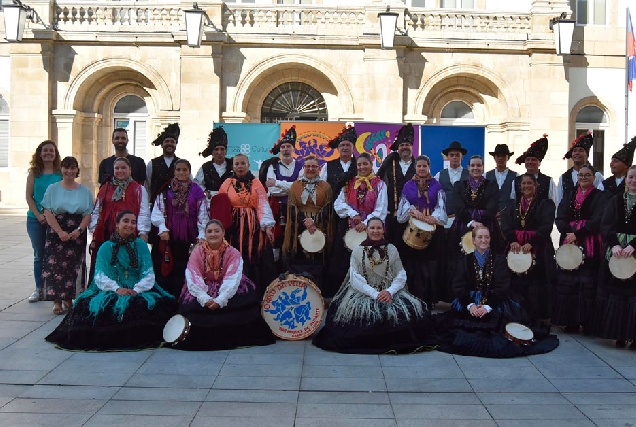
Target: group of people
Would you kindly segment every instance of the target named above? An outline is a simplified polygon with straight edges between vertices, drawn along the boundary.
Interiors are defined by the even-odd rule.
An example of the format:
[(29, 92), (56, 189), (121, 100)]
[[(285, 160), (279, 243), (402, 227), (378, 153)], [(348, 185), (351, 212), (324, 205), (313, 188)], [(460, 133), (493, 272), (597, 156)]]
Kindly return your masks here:
[[(328, 144), (340, 157), (323, 163), (318, 157), (294, 158), (297, 135), (292, 126), (270, 150), (276, 156), (262, 163), (258, 178), (251, 173), (249, 158), (241, 153), (227, 159), (228, 137), (221, 126), (211, 131), (203, 157), (212, 156), (192, 179), (191, 164), (175, 155), (180, 128), (175, 124), (168, 126), (155, 140), (164, 153), (147, 164), (126, 152), (127, 134), (123, 128), (113, 132), (114, 155), (100, 163), (100, 189), (94, 202), (88, 189), (74, 180), (80, 175), (77, 162), (72, 156), (61, 160), (54, 141), (43, 141), (34, 154), (27, 184), (28, 230), (33, 244), (36, 290), (29, 300), (53, 300), (55, 314), (69, 313), (48, 340), (64, 348), (83, 349), (139, 348), (160, 344), (162, 326), (177, 311), (193, 323), (188, 338), (175, 346), (184, 349), (215, 349), (274, 343), (274, 337), (260, 315), (260, 301), (266, 289), (282, 272), (310, 277), (330, 304), (324, 328), (314, 337), (314, 344), (328, 350), (359, 353), (406, 352), (436, 347), (447, 352), (503, 357), (549, 351), (559, 343), (545, 326), (549, 322), (571, 332), (579, 331), (616, 340), (616, 346), (636, 348), (636, 296), (631, 285), (636, 279), (617, 280), (608, 269), (609, 258), (629, 258), (636, 247), (636, 219), (631, 215), (636, 196), (636, 169), (631, 169), (636, 138), (612, 156), (612, 177), (606, 180), (586, 161), (593, 141), (591, 134), (579, 136), (565, 156), (574, 164), (557, 182), (538, 170), (548, 148), (547, 134), (535, 142), (515, 161), (527, 170), (519, 175), (506, 167), (513, 153), (502, 143), (491, 153), (498, 167), (484, 175), (484, 159), (477, 154), (470, 157), (467, 170), (460, 165), (467, 151), (455, 140), (443, 152), (449, 166), (433, 176), (429, 156), (413, 157), (414, 128), (409, 124), (401, 128), (376, 175), (373, 166), (376, 158), (368, 153), (352, 154), (358, 134), (350, 125)], [(561, 235), (559, 244), (580, 247), (582, 261), (578, 269), (558, 268), (550, 234), (555, 223)], [(526, 324), (535, 330), (535, 345), (503, 345), (501, 333), (508, 322)], [(84, 289), (86, 229), (93, 231), (91, 270), (87, 289), (76, 297), (74, 289)], [(505, 257), (509, 254), (530, 254), (531, 264), (522, 271), (512, 271)], [(440, 301), (451, 303), (448, 312), (433, 317), (429, 310)], [(304, 245), (302, 237), (321, 237), (318, 247)]]

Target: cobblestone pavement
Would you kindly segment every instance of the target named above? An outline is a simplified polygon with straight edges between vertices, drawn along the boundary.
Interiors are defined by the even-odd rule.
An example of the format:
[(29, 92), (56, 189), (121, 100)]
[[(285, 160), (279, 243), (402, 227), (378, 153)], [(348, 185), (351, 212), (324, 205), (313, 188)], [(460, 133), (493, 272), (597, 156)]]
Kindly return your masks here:
[(344, 355), (325, 352), (312, 346), (309, 341), (281, 341), (272, 346), (213, 352), (183, 352), (167, 349), (133, 352), (91, 353), (62, 351), (43, 340), (62, 318), (52, 315), (52, 302), (27, 303), (33, 287), (32, 253), (26, 232), (24, 211), (0, 211), (0, 383), (0, 426), (85, 426), (110, 425), (135, 426), (256, 426), (260, 427), (359, 426), (377, 427), (468, 426), (631, 426), (636, 424), (636, 352), (615, 349), (610, 341), (560, 333), (561, 346), (550, 354), (507, 360), (496, 360), (457, 356), (435, 352), (404, 356)]

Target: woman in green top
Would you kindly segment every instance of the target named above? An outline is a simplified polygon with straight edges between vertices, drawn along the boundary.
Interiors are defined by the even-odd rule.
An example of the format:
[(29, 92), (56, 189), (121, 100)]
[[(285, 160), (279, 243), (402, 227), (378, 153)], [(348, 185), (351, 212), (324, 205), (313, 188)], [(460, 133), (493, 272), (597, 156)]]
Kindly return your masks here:
[(44, 255), (45, 236), (47, 223), (40, 204), (48, 186), (62, 179), (60, 168), (61, 158), (55, 142), (50, 140), (45, 140), (39, 144), (31, 160), (26, 183), (26, 201), (29, 208), (27, 215), (27, 232), (31, 241), (34, 254), (34, 275), (36, 288), (27, 301), (36, 302), (43, 298), (42, 291), (42, 266)]
[(69, 309), (76, 294), (76, 290), (78, 283), (84, 289), (84, 284), (86, 240), (86, 230), (90, 221), (93, 208), (93, 199), (90, 190), (85, 186), (75, 181), (79, 174), (78, 161), (73, 157), (65, 157), (61, 163), (63, 180), (48, 187), (41, 203), (48, 225), (46, 233), (44, 266), (42, 273), (45, 299), (54, 301), (54, 314), (60, 314)]

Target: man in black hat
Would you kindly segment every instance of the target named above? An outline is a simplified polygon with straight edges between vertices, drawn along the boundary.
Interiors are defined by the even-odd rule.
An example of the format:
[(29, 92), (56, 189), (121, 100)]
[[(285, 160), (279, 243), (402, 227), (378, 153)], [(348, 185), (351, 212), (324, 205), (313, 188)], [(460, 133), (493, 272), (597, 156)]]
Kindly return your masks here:
[(146, 189), (150, 198), (151, 207), (162, 187), (174, 177), (174, 169), (176, 161), (180, 159), (175, 154), (175, 153), (180, 134), (180, 129), (178, 123), (174, 123), (167, 126), (158, 136), (152, 144), (156, 146), (161, 145), (163, 151), (162, 155), (152, 159), (147, 165), (146, 170), (147, 178), (146, 185)]
[(227, 152), (228, 140), (227, 135), (222, 126), (219, 126), (210, 133), (208, 139), (208, 146), (204, 151), (199, 154), (205, 158), (212, 155), (212, 160), (204, 163), (195, 176), (194, 181), (200, 185), (205, 191), (206, 195), (209, 199), (217, 194), (220, 187), (223, 182), (232, 175), (232, 159), (226, 157)]
[(127, 145), (129, 141), (128, 137), (127, 130), (123, 128), (117, 128), (113, 131), (112, 138), (112, 143), (115, 149), (115, 153), (114, 155), (102, 160), (99, 165), (98, 174), (98, 183), (102, 184), (107, 176), (113, 176), (114, 172), (114, 163), (117, 158), (123, 157), (129, 159), (131, 166), (131, 175), (133, 179), (141, 185), (144, 185), (146, 178), (146, 166), (144, 160), (141, 158), (128, 153), (127, 149)]
[[(580, 135), (572, 144), (568, 152), (565, 154), (564, 159), (571, 159), (574, 165), (559, 177), (557, 200), (559, 203), (566, 192), (573, 192), (578, 179), (578, 171), (583, 165), (588, 164), (589, 152), (593, 144), (593, 136), (591, 131), (588, 131), (587, 134)], [(600, 190), (604, 189), (603, 184), (604, 176), (597, 171), (595, 174), (594, 186)]]
[(394, 244), (403, 237), (399, 234), (400, 227), (396, 217), (399, 202), (405, 183), (413, 177), (415, 173), (415, 167), (413, 155), (414, 129), (410, 123), (400, 129), (393, 143), (390, 147), (391, 153), (386, 157), (378, 171), (377, 175), (384, 181), (387, 186), (388, 206), (388, 212), (386, 220), (386, 236), (389, 241)]
[(494, 151), (488, 153), (493, 156), (496, 164), (496, 168), (487, 172), (485, 178), (489, 180), (497, 182), (499, 189), (499, 205), (498, 209), (500, 213), (505, 208), (508, 203), (510, 195), (512, 191), (515, 178), (518, 174), (507, 167), (507, 163), (514, 153), (509, 151), (507, 144), (497, 144)]
[(610, 162), (610, 168), (612, 176), (604, 180), (603, 183), (604, 190), (612, 195), (620, 193), (622, 194), (625, 190), (625, 178), (629, 169), (633, 162), (633, 158), (636, 147), (636, 135), (629, 143), (624, 145), (621, 149), (614, 154)]
[(344, 174), (349, 173), (354, 177), (357, 173), (357, 166), (355, 157), (353, 155), (353, 151), (357, 138), (357, 132), (353, 126), (344, 127), (341, 133), (331, 140), (328, 144), (331, 149), (338, 149), (339, 154), (339, 158), (326, 162), (323, 166), (320, 173), (320, 179), (329, 183), (332, 189), (334, 199), (338, 197), (339, 189), (338, 184)]
[(435, 175), (435, 179), (440, 183), (445, 193), (446, 199), (446, 209), (449, 220), (444, 228), (450, 228), (454, 220), (456, 207), (455, 204), (454, 186), (456, 182), (468, 179), (469, 175), (468, 170), (464, 169), (461, 164), (461, 159), (468, 153), (467, 149), (463, 148), (460, 142), (454, 140), (446, 149), (442, 150), (442, 154), (446, 157), (449, 162), (448, 168), (444, 168)]
[[(541, 138), (532, 143), (530, 147), (520, 156), (515, 160), (518, 165), (524, 164), (526, 169), (526, 173), (533, 174), (536, 178), (538, 183), (538, 187), (536, 195), (537, 200), (551, 199), (557, 205), (557, 189), (552, 177), (546, 175), (540, 172), (540, 166), (542, 161), (547, 153), (548, 147), (548, 143), (547, 134), (543, 134)], [(513, 188), (509, 198), (516, 200), (517, 195), (521, 198), (521, 176), (516, 176)]]

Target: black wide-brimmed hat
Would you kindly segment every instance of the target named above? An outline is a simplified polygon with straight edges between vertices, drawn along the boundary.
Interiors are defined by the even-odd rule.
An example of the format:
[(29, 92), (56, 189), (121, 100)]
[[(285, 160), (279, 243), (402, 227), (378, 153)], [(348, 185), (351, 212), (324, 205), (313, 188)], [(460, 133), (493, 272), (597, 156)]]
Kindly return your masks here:
[(636, 136), (634, 136), (629, 143), (625, 144), (620, 150), (615, 153), (612, 157), (624, 163), (625, 165), (630, 166), (632, 165), (634, 156), (634, 152), (636, 149)]
[(295, 147), (296, 147), (296, 142), (297, 136), (295, 128), (295, 125), (294, 125), (282, 134), (280, 138), (270, 151), (271, 154), (277, 155), (279, 154), (281, 145), (288, 143)]
[(214, 149), (218, 146), (222, 146), (227, 148), (228, 144), (228, 138), (226, 133), (223, 128), (223, 125), (216, 128), (209, 134), (207, 142), (208, 144), (205, 150), (198, 154), (204, 157), (207, 157), (211, 155)]
[(460, 142), (456, 141), (454, 141), (450, 143), (449, 147), (448, 147), (441, 151), (444, 156), (447, 156), (450, 151), (458, 151), (462, 153), (462, 155), (466, 155), (468, 151), (468, 150), (462, 147)]
[(526, 157), (534, 157), (541, 161), (544, 159), (548, 149), (548, 134), (546, 133), (539, 139), (532, 143), (530, 147), (520, 156), (516, 159), (516, 163), (520, 165), (525, 162)]
[(153, 145), (158, 146), (162, 144), (165, 139), (170, 138), (174, 138), (178, 142), (180, 134), (180, 128), (178, 123), (174, 123), (168, 125), (162, 132), (158, 134), (156, 139), (152, 143)]
[(408, 143), (413, 145), (414, 141), (414, 128), (410, 122), (404, 126), (400, 128), (396, 137), (393, 143), (389, 149), (392, 151), (397, 151), (400, 144), (403, 143)]
[(349, 125), (349, 126), (344, 127), (340, 134), (338, 134), (334, 139), (330, 140), (328, 144), (330, 148), (334, 149), (338, 148), (339, 144), (343, 141), (348, 141), (355, 145), (357, 138), (357, 133), (354, 126)]
[(566, 159), (570, 159), (572, 156), (572, 152), (574, 148), (580, 147), (584, 149), (589, 156), (590, 149), (593, 144), (593, 136), (591, 131), (589, 131), (585, 134), (580, 135), (572, 144), (570, 148), (563, 158)]
[(515, 152), (510, 152), (509, 147), (505, 144), (497, 144), (493, 152), (488, 153), (492, 156), (498, 155), (513, 156)]

